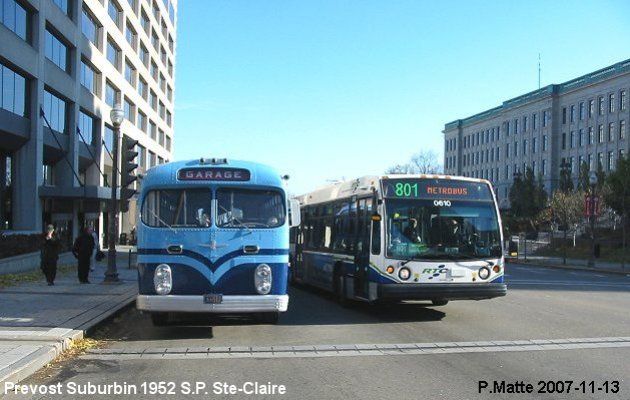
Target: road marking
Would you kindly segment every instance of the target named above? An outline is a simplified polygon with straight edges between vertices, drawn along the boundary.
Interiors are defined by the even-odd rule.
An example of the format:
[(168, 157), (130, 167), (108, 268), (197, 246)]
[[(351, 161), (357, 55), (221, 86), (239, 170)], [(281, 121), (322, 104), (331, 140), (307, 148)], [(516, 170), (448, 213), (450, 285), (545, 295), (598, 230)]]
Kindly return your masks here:
[(287, 358), (309, 358), (359, 356), (390, 356), (465, 353), (482, 353), (528, 351), (570, 350), (581, 349), (620, 348), (630, 348), (630, 337), (601, 337), (596, 338), (536, 339), (531, 340), (451, 342), (387, 344), (314, 345), (250, 347), (246, 346), (230, 347), (157, 348), (134, 349), (92, 349), (80, 359), (99, 360), (123, 360), (154, 359), (173, 360), (196, 359)]
[(508, 286), (515, 285), (523, 285), (546, 286), (569, 286), (592, 287), (597, 287), (620, 288), (630, 290), (630, 286), (626, 283), (602, 282), (572, 281), (546, 281), (526, 280), (515, 279), (507, 281)]

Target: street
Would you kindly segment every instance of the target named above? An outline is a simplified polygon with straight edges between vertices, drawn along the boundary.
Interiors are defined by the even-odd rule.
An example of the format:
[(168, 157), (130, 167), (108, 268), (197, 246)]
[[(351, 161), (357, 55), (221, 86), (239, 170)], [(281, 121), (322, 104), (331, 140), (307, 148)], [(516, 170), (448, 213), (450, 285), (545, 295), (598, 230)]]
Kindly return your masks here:
[[(277, 326), (263, 325), (254, 321), (238, 319), (212, 320), (210, 326), (153, 327), (149, 316), (130, 309), (99, 328), (92, 336), (105, 342), (104, 347), (89, 350), (86, 354), (44, 370), (21, 383), (38, 387), (41, 394), (6, 396), (10, 398), (54, 399), (91, 397), (81, 391), (107, 390), (110, 398), (215, 398), (278, 397), (308, 399), (331, 398), (454, 398), (630, 399), (630, 330), (630, 276), (544, 268), (512, 264), (507, 267), (508, 297), (482, 301), (459, 301), (440, 307), (419, 304), (378, 305), (356, 304), (343, 308), (324, 292), (301, 287), (290, 289), (290, 305)], [(57, 385), (59, 394), (54, 394), (53, 385)]]

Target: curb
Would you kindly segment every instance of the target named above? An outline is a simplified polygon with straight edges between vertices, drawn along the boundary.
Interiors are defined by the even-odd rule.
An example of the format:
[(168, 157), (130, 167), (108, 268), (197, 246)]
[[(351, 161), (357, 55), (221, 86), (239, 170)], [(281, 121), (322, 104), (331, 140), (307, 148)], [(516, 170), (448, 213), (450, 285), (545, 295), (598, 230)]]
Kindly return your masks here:
[(604, 273), (630, 276), (630, 269), (626, 270), (618, 270), (602, 269), (571, 265), (553, 264), (546, 264), (533, 261), (517, 259), (512, 259), (507, 261), (514, 264), (530, 265), (547, 268), (559, 269), (574, 270), (591, 272), (598, 273)]

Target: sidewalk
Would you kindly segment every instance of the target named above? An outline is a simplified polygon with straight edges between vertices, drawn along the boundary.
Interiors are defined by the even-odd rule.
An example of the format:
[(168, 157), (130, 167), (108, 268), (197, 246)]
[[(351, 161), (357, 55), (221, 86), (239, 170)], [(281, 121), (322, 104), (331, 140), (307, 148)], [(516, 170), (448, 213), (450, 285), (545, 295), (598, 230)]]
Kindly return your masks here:
[(58, 275), (54, 286), (48, 286), (43, 275), (41, 281), (25, 283), (0, 290), (0, 386), (4, 386), (4, 382), (19, 382), (41, 368), (61, 354), (75, 340), (83, 338), (86, 331), (133, 302), (137, 293), (137, 270), (128, 268), (128, 247), (118, 247), (117, 267), (121, 284), (102, 284), (106, 268), (106, 260), (101, 261), (90, 274), (91, 284), (79, 284), (75, 270), (63, 276)]
[(540, 266), (543, 267), (570, 269), (588, 271), (611, 273), (630, 275), (630, 261), (624, 265), (618, 263), (595, 260), (593, 267), (588, 267), (588, 260), (567, 258), (564, 265), (562, 257), (532, 256), (528, 255), (526, 259), (521, 254), (518, 259), (514, 258), (509, 258), (509, 262)]

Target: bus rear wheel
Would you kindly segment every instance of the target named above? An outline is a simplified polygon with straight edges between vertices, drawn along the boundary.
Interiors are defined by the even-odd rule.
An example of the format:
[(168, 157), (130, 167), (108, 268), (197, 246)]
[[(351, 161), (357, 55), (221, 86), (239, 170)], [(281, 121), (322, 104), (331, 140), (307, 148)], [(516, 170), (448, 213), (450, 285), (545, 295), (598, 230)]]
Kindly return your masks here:
[(436, 300), (432, 300), (432, 304), (435, 306), (443, 306), (447, 305), (449, 301), (448, 300), (438, 299)]

